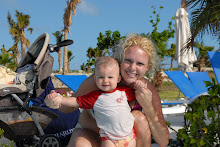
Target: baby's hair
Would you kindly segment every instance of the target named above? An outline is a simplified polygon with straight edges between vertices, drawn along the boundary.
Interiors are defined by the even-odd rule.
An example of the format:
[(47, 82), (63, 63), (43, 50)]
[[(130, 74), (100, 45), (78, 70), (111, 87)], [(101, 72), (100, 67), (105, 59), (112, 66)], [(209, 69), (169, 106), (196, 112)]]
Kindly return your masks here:
[(118, 61), (114, 58), (109, 56), (100, 56), (102, 57), (98, 57), (95, 64), (95, 69), (99, 68), (100, 67), (104, 67), (104, 68), (108, 66), (116, 65), (120, 66), (119, 65)]

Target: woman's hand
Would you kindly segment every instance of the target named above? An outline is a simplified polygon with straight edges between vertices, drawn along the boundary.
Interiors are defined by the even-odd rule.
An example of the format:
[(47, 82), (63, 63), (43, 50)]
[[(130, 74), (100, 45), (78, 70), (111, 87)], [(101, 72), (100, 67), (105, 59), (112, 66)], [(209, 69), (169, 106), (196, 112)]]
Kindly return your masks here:
[(46, 105), (47, 106), (53, 109), (57, 109), (60, 108), (62, 101), (63, 97), (57, 93), (53, 90), (52, 90), (50, 94), (47, 95), (44, 101), (45, 101)]
[(152, 93), (148, 88), (146, 84), (147, 83), (145, 83), (140, 80), (138, 80), (134, 82), (135, 95), (138, 102), (142, 107), (145, 106), (145, 107), (148, 106), (152, 106)]

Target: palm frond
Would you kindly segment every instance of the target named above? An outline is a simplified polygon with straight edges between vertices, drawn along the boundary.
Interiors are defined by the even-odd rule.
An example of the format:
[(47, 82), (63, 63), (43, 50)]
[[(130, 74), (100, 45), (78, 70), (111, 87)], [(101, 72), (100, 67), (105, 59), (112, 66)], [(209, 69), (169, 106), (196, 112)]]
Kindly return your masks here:
[(193, 41), (196, 37), (198, 35), (202, 37), (205, 33), (211, 34), (211, 35), (219, 37), (220, 31), (220, 1), (214, 0), (188, 0), (186, 4), (190, 6), (190, 9), (194, 9), (191, 14), (191, 18), (190, 23), (191, 21), (191, 27), (192, 37), (188, 42), (188, 46), (194, 43), (193, 42)]

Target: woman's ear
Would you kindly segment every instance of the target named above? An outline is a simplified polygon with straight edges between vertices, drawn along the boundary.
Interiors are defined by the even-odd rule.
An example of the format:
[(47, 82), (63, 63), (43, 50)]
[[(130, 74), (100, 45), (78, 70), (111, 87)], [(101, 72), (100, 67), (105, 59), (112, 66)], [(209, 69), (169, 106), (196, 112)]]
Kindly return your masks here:
[(121, 76), (119, 74), (118, 80), (118, 84), (121, 80)]
[(147, 72), (151, 67), (150, 63), (149, 66), (148, 64), (145, 70), (147, 70), (144, 72)]
[(147, 68), (147, 72), (151, 67), (151, 65), (148, 65)]

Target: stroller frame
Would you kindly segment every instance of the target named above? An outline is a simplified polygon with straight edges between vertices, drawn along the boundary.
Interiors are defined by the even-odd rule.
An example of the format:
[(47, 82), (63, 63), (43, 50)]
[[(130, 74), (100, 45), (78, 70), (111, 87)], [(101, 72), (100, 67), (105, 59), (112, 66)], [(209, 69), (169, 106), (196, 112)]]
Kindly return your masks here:
[[(61, 145), (59, 140), (56, 136), (52, 135), (45, 135), (43, 130), (50, 122), (58, 117), (58, 115), (50, 111), (37, 106), (31, 106), (30, 104), (31, 98), (35, 98), (39, 96), (44, 90), (47, 86), (52, 71), (53, 63), (53, 57), (49, 54), (50, 52), (59, 51), (60, 47), (69, 45), (74, 42), (71, 40), (66, 40), (55, 45), (49, 45), (49, 36), (46, 32), (37, 38), (27, 51), (25, 55), (21, 60), (21, 61), (18, 65), (16, 72), (23, 68), (28, 64), (33, 64), (33, 69), (31, 72), (35, 73), (31, 77), (31, 78), (25, 75), (25, 81), (21, 80), (18, 85), (4, 84), (0, 84), (0, 113), (3, 113), (0, 118), (0, 126), (5, 132), (4, 136), (10, 140), (14, 140), (17, 146), (24, 146), (27, 142), (31, 145), (36, 145), (41, 146), (53, 144), (54, 146), (54, 140), (58, 147)], [(1, 120), (1, 117), (7, 116), (7, 112), (11, 112), (16, 111), (21, 112), (25, 119), (21, 121), (16, 118), (15, 123), (10, 124)], [(19, 131), (16, 131), (17, 128), (12, 125), (24, 125), (32, 123), (36, 127), (34, 131), (30, 131), (30, 134), (24, 131), (24, 132), (28, 134), (19, 134)], [(35, 135), (40, 136), (33, 139), (33, 136), (37, 136)], [(23, 73), (22, 72), (17, 74), (19, 75)], [(24, 71), (28, 73), (30, 71)], [(19, 113), (19, 118), (21, 117)], [(50, 141), (53, 140), (53, 142)]]

